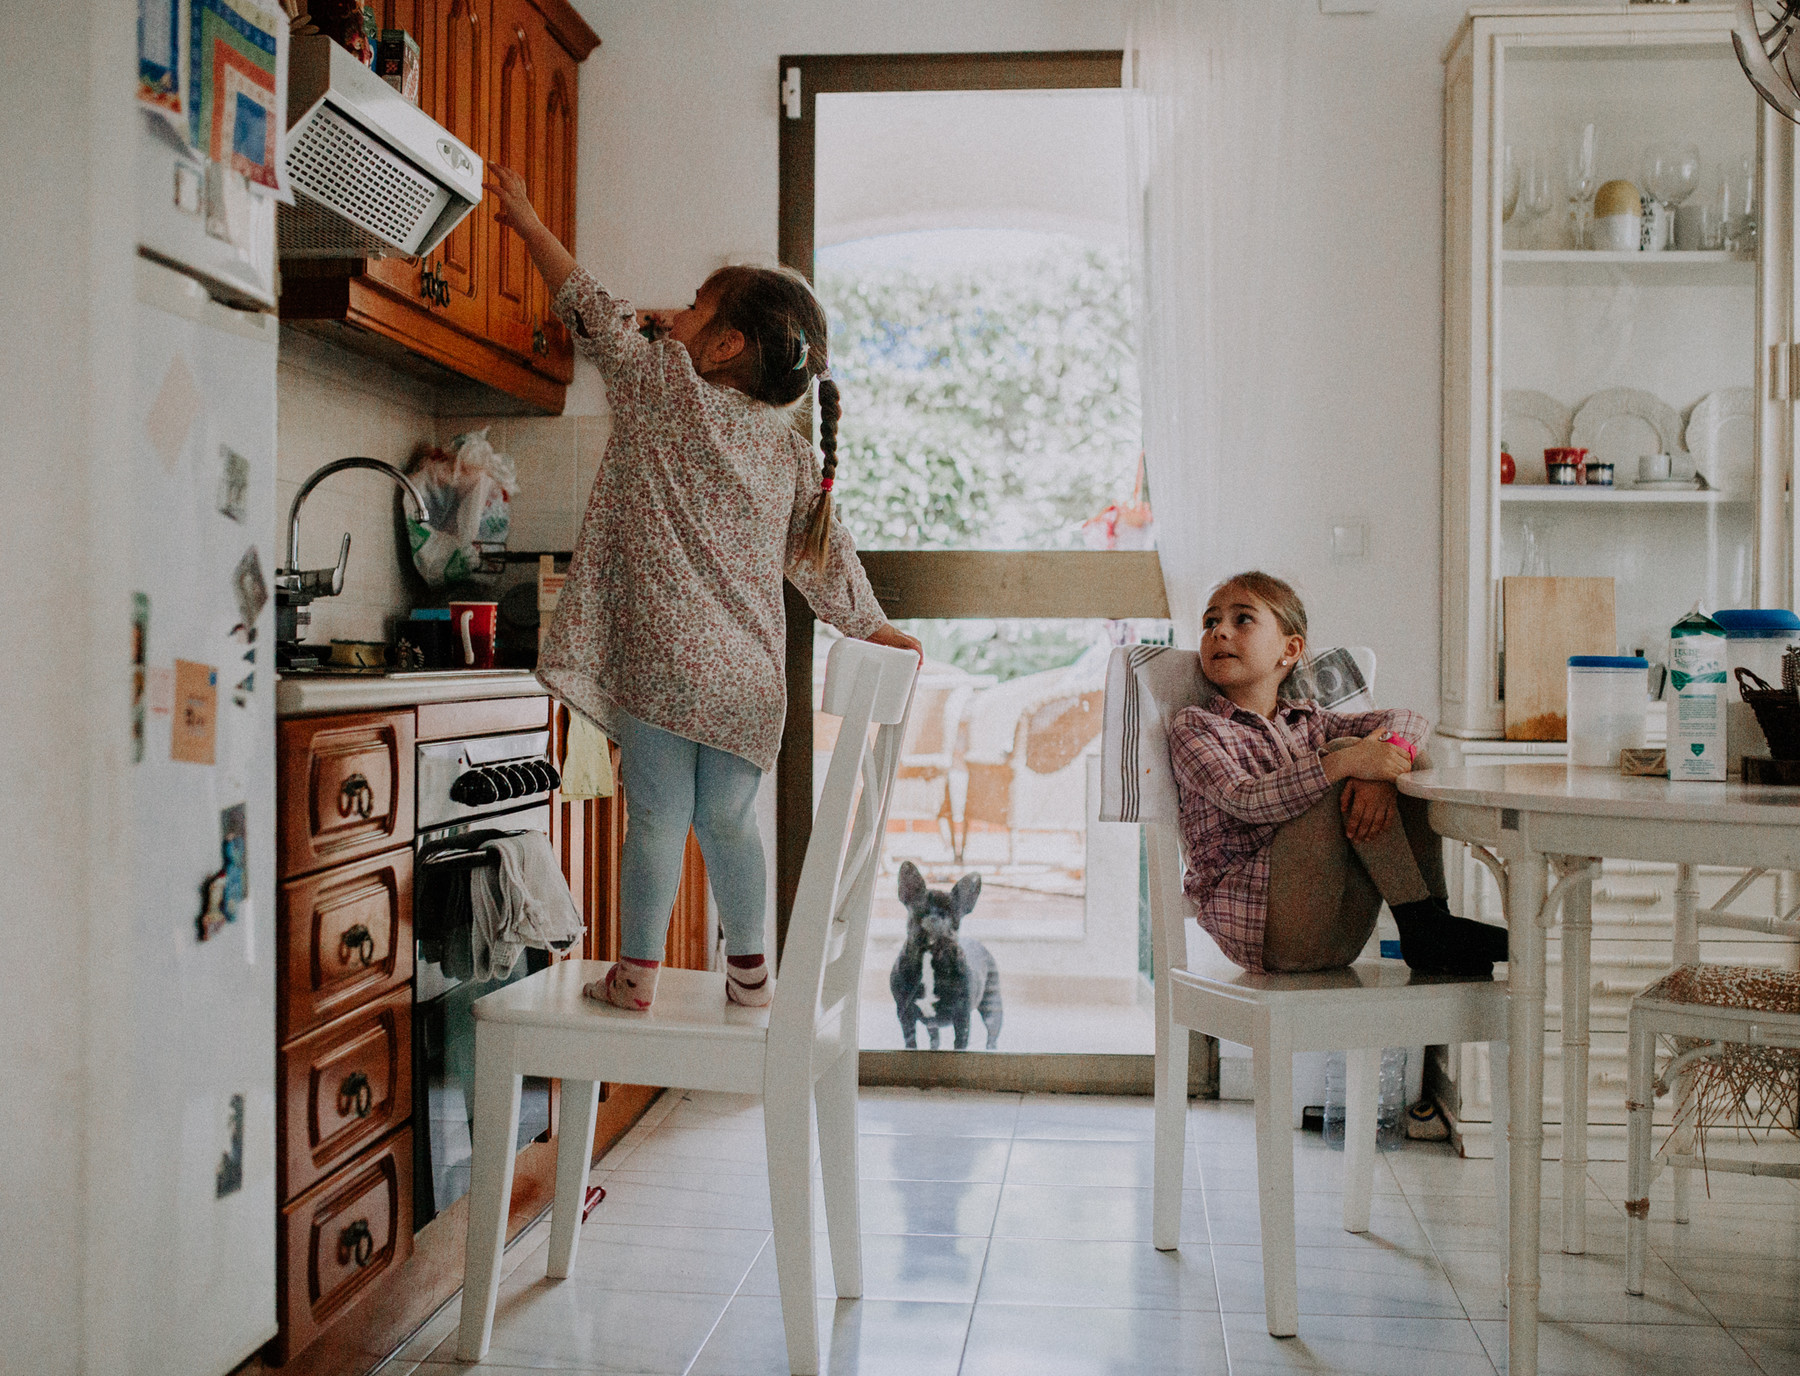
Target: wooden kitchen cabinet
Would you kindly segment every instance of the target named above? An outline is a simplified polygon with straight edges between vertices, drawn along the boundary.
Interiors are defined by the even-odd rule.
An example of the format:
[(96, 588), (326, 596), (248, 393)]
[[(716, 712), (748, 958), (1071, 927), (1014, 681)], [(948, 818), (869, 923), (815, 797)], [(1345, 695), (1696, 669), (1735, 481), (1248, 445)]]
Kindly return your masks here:
[[(533, 410), (559, 414), (573, 370), (571, 340), (549, 314), (549, 300), (517, 236), (495, 223), (491, 199), (485, 199), (433, 253), (423, 258), (282, 260), (282, 318), (359, 351), (431, 373), (444, 369), (507, 394)], [(600, 40), (565, 0), (385, 0), (384, 24), (413, 33), (421, 45), (421, 107), (485, 159), (519, 169), (542, 219), (565, 245), (574, 245), (577, 68)]]
[(414, 974), (414, 944), (411, 911), (413, 848), (409, 844), (390, 852), (282, 884), (279, 892), (277, 921), (281, 936), (278, 973), (279, 1005), (278, 1033), (283, 1040), (302, 1035), (397, 988), (409, 987)]
[(279, 831), (278, 846), (282, 878), (291, 877), (391, 848), (412, 838), (414, 811), (414, 714), (409, 712), (285, 720), (278, 725)]

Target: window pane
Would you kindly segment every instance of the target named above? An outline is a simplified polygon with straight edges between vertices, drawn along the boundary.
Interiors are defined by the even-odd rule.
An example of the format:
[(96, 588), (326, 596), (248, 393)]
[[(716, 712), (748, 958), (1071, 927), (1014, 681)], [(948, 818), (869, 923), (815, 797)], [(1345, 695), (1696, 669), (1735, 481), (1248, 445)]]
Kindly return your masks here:
[(840, 515), (861, 547), (895, 549), (1144, 548), (1148, 543), (1126, 233), (1124, 106), (1121, 91), (829, 93), (818, 97), (815, 224), (816, 284), (831, 321), (831, 367), (842, 388)]

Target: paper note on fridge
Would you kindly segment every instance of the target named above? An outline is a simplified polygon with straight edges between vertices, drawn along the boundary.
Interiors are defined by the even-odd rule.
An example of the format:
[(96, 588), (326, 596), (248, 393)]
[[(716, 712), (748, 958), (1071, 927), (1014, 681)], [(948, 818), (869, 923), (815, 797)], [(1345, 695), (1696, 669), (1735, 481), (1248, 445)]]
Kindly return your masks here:
[(211, 666), (177, 659), (174, 663), (174, 698), (171, 728), (170, 756), (172, 760), (209, 765), (215, 762), (217, 726), (217, 670)]

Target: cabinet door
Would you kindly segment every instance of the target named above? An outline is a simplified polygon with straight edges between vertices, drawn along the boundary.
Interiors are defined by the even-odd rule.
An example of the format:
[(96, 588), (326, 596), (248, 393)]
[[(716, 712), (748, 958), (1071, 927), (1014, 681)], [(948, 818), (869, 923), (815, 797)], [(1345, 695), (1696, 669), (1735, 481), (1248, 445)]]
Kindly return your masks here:
[[(490, 158), (494, 163), (511, 167), (525, 178), (531, 202), (542, 216), (544, 205), (544, 172), (540, 134), (540, 55), (549, 41), (539, 14), (526, 0), (495, 0), (495, 55), (493, 71), (493, 104), (489, 127)], [(523, 357), (531, 357), (536, 318), (535, 302), (541, 284), (521, 238), (508, 227), (494, 225), (489, 252), (491, 287), (488, 302), (487, 334), (494, 343)]]
[[(419, 109), (436, 116), (435, 93), (432, 83), (438, 58), (437, 23), (439, 0), (388, 0), (383, 9), (383, 28), (404, 30), (420, 45), (420, 69)], [(393, 256), (367, 261), (366, 276), (426, 310), (433, 305), (421, 292), (422, 273), (427, 260), (419, 257)]]
[(278, 1053), (279, 1134), (282, 1142), (282, 1199), (292, 1200), (371, 1143), (410, 1119), (412, 1107), (412, 989), (403, 987), (376, 1003), (294, 1041)]
[(301, 1035), (412, 980), (414, 964), (411, 905), (413, 851), (409, 846), (370, 859), (337, 867), (281, 886), (279, 900), (279, 946), (280, 1034), (284, 1040)]
[[(563, 245), (573, 251), (575, 242), (576, 112), (578, 68), (573, 58), (555, 41), (546, 41), (542, 46), (544, 77), (542, 83), (543, 101), (540, 128), (543, 196), (539, 208), (545, 224)], [(569, 333), (551, 313), (549, 295), (541, 280), (533, 276), (532, 287), (535, 297), (534, 311), (541, 333), (533, 336), (532, 367), (565, 384), (573, 376), (573, 349)]]
[[(489, 146), (492, 0), (436, 0), (443, 10), (437, 33), (434, 93), (436, 118), (456, 137), (488, 160)], [(488, 198), (460, 223), (432, 256), (449, 289), (449, 302), (442, 314), (459, 327), (479, 335), (487, 328), (486, 258), (492, 226), (491, 202)]]

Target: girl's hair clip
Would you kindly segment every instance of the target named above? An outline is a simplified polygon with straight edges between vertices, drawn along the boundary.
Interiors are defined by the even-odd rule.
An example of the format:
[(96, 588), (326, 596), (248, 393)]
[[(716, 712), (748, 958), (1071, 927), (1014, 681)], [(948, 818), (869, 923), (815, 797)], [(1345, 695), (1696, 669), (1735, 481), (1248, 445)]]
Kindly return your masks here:
[(799, 331), (800, 353), (799, 359), (792, 371), (803, 371), (807, 366), (809, 359), (809, 347), (807, 339), (803, 330)]

